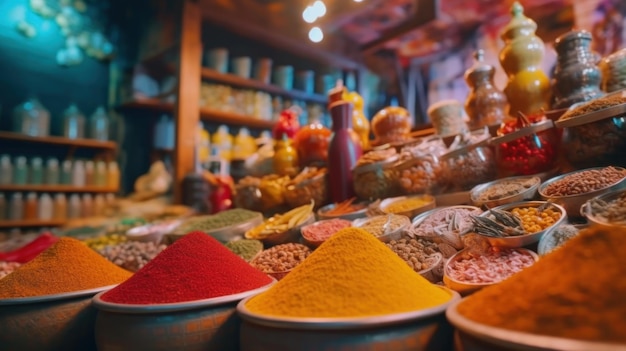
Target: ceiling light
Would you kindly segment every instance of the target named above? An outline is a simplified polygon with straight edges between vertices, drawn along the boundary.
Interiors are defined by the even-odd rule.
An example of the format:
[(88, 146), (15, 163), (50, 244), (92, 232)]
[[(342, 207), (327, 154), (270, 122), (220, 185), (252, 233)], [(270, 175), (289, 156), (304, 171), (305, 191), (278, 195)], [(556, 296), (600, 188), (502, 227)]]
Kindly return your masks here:
[(317, 43), (322, 41), (324, 36), (322, 30), (318, 27), (315, 27), (311, 28), (308, 34), (310, 40), (313, 42)]
[(312, 7), (314, 6), (307, 6), (302, 15), (304, 21), (308, 23), (313, 23), (318, 17), (316, 13), (316, 10)]
[(324, 16), (326, 13), (326, 7), (323, 1), (319, 0), (317, 0), (313, 3), (312, 7), (314, 10), (315, 15), (319, 18)]

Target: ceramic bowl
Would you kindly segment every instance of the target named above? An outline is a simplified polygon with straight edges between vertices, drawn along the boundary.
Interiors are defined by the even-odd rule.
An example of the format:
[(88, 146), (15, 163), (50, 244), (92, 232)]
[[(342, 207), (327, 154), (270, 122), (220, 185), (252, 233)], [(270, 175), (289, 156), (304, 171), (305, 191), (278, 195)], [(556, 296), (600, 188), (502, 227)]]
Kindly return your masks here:
[(439, 287), (451, 295), (451, 300), (439, 306), (433, 308), (405, 313), (389, 315), (357, 318), (294, 318), (272, 317), (251, 312), (245, 306), (249, 298), (241, 301), (236, 308), (242, 319), (241, 332), (241, 351), (271, 350), (276, 351), (290, 351), (294, 350), (309, 351), (321, 350), (330, 351), (369, 351), (373, 350), (400, 351), (413, 349), (427, 351), (452, 350), (452, 331), (443, 316), (446, 307), (460, 298), (457, 293), (444, 287)]
[[(470, 294), (483, 288), (497, 283), (498, 282), (488, 283), (475, 283), (467, 282), (459, 280), (452, 278), (449, 272), (450, 268), (449, 268), (452, 263), (460, 259), (465, 252), (464, 250), (458, 252), (454, 255), (449, 258), (444, 265), (444, 274), (443, 279), (444, 285), (453, 290), (458, 292), (464, 296)], [(528, 254), (534, 258), (535, 262), (538, 260), (538, 255), (534, 252), (530, 250), (522, 248), (517, 248), (518, 251)]]
[(147, 305), (135, 305), (111, 303), (101, 300), (102, 292), (93, 298), (93, 304), (98, 311), (95, 323), (95, 338), (98, 351), (123, 350), (152, 350), (157, 351), (176, 350), (183, 351), (198, 350), (215, 351), (239, 349), (239, 334), (240, 320), (235, 311), (235, 307), (240, 300), (259, 293), (269, 288), (273, 283), (261, 288), (233, 295), (209, 299), (178, 303)]
[(611, 225), (626, 226), (626, 221), (616, 222), (610, 222), (605, 218), (597, 215), (598, 214), (591, 205), (591, 201), (598, 201), (609, 202), (614, 201), (626, 195), (626, 189), (619, 190), (610, 192), (597, 196), (591, 199), (586, 201), (581, 207), (580, 211), (582, 215), (586, 218), (588, 222), (592, 224), (607, 225)]
[[(415, 195), (413, 196), (403, 196), (385, 199), (380, 204), (380, 208), (382, 212), (403, 215), (411, 219), (420, 214), (424, 212), (432, 209), (436, 207), (436, 202), (434, 197), (429, 195)], [(408, 200), (413, 199), (424, 200), (425, 204), (413, 208), (409, 208), (403, 211), (395, 212), (389, 211), (390, 207), (402, 201)]]
[(324, 220), (318, 221), (308, 225), (302, 227), (301, 230), (302, 239), (303, 243), (312, 249), (316, 248), (320, 245), (326, 240), (317, 240), (311, 237), (309, 233), (317, 227), (333, 222), (338, 222), (346, 227), (352, 226), (352, 222), (347, 220), (339, 219), (330, 219), (328, 220)]
[(5, 299), (0, 299), (0, 349), (5, 350), (35, 351), (70, 350), (96, 351), (96, 346), (93, 331), (96, 318), (96, 311), (91, 304), (92, 297), (97, 293), (114, 287), (108, 286), (100, 288), (59, 294), (23, 298)]
[[(493, 181), (475, 186), (471, 191), (470, 196), (472, 203), (476, 206), (480, 207), (491, 208), (511, 203), (530, 200), (533, 200), (541, 183), (541, 178), (534, 176), (518, 176), (516, 177), (511, 177), (503, 178)], [(529, 182), (533, 182), (533, 185), (520, 191), (520, 192), (507, 196), (502, 197), (495, 199), (481, 199), (480, 196), (483, 192), (492, 187), (497, 186), (500, 184), (513, 181), (521, 181), (529, 179)]]
[[(575, 173), (581, 172), (585, 170), (576, 171), (568, 173), (552, 178), (539, 186), (538, 192), (542, 199), (548, 201), (561, 205), (566, 210), (569, 217), (576, 218), (581, 217), (580, 209), (583, 204), (594, 197), (602, 195), (609, 192), (626, 188), (626, 176), (617, 182), (607, 187), (593, 191), (581, 194), (565, 196), (550, 196), (545, 194), (545, 189), (551, 184)], [(604, 167), (598, 167), (596, 168), (591, 168), (584, 170), (602, 169)], [(618, 167), (615, 169), (624, 170), (624, 168)]]
[(353, 220), (366, 217), (367, 207), (368, 203), (360, 202), (359, 205), (363, 205), (364, 207), (356, 211), (347, 213), (340, 215), (331, 215), (326, 213), (335, 208), (337, 204), (331, 204), (321, 207), (317, 212), (317, 218), (320, 220), (338, 218), (352, 221)]
[[(551, 203), (548, 206), (558, 211), (561, 215), (557, 221), (546, 229), (533, 233), (524, 235), (503, 237), (498, 238), (481, 235), (483, 237), (493, 246), (504, 248), (517, 248), (526, 246), (537, 243), (545, 233), (567, 221), (567, 214), (564, 208), (559, 205)], [(496, 210), (509, 211), (515, 208), (532, 207), (538, 207), (545, 204), (545, 201), (526, 201), (522, 202), (513, 203), (495, 207)], [(490, 211), (486, 211), (480, 216), (490, 216)]]
[(593, 350), (614, 351), (621, 351), (625, 349), (626, 345), (607, 343), (583, 341), (558, 337), (546, 336), (504, 329), (490, 326), (470, 320), (458, 312), (457, 306), (463, 301), (459, 299), (450, 305), (446, 311), (446, 317), (456, 329), (455, 342), (456, 350), (463, 351), (484, 351), (489, 350), (512, 351), (526, 350), (531, 351), (589, 351)]

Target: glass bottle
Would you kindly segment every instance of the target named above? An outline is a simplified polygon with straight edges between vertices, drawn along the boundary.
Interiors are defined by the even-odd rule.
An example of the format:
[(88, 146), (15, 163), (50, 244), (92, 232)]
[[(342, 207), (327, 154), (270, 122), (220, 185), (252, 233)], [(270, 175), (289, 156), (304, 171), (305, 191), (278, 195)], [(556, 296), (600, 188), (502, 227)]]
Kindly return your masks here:
[(72, 185), (76, 187), (84, 187), (85, 185), (85, 169), (84, 162), (81, 160), (76, 160), (74, 163), (72, 171)]
[(64, 111), (63, 127), (63, 136), (71, 139), (84, 138), (85, 118), (81, 111), (77, 107), (73, 104)]
[(93, 199), (91, 194), (85, 194), (82, 196), (82, 200), (81, 213), (83, 217), (90, 217), (94, 215), (94, 212)]
[(102, 141), (107, 141), (109, 137), (109, 121), (108, 116), (105, 109), (101, 106), (96, 109), (96, 110), (91, 116), (89, 122), (89, 134), (90, 138)]
[(28, 166), (26, 157), (20, 156), (16, 158), (14, 167), (13, 168), (13, 184), (19, 185), (23, 185), (27, 183), (28, 177)]
[(58, 192), (55, 196), (54, 200), (53, 213), (53, 218), (56, 220), (64, 220), (66, 219), (68, 214), (67, 211), (68, 211), (67, 202), (65, 194), (59, 193)]
[(43, 194), (42, 194), (39, 200), (38, 207), (38, 214), (37, 216), (39, 220), (51, 220), (53, 217), (53, 204), (52, 199), (49, 194), (45, 193)]
[(26, 101), (14, 109), (13, 114), (13, 131), (35, 137), (40, 137), (49, 135), (50, 115), (49, 111), (35, 98), (31, 98)]
[(370, 130), (370, 125), (369, 121), (365, 115), (364, 110), (364, 104), (363, 99), (359, 93), (355, 92), (348, 92), (344, 91), (344, 100), (352, 102), (354, 107), (353, 112), (352, 119), (353, 129), (358, 136), (361, 142), (362, 149), (369, 149), (370, 144), (369, 140)]
[(99, 161), (96, 163), (95, 176), (95, 185), (99, 187), (106, 187), (107, 185), (107, 170), (106, 163), (103, 161)]
[(93, 186), (96, 184), (95, 183), (94, 162), (90, 160), (85, 162), (85, 185), (88, 186)]
[(44, 174), (43, 163), (42, 159), (39, 157), (34, 157), (31, 161), (31, 165), (29, 175), (29, 184), (32, 184), (39, 185), (43, 183)]
[(330, 105), (330, 112), (333, 120), (332, 127), (333, 134), (332, 134), (329, 146), (328, 158), (329, 162), (328, 169), (329, 194), (332, 202), (338, 203), (355, 196), (352, 184), (352, 170), (361, 156), (362, 152), (358, 135), (352, 129), (352, 104), (345, 101), (338, 101)]
[(12, 183), (13, 173), (13, 167), (11, 163), (11, 159), (9, 155), (4, 155), (0, 156), (0, 184), (10, 184)]
[(550, 83), (546, 74), (542, 71), (540, 66), (542, 62), (544, 53), (544, 43), (535, 33), (537, 25), (534, 21), (524, 15), (522, 5), (515, 1), (511, 10), (513, 18), (500, 34), (505, 44), (500, 53), (500, 62), (508, 77), (508, 81), (504, 91), (510, 106), (510, 115), (515, 116), (520, 112), (526, 115), (531, 115), (547, 108), (550, 100)]
[(116, 191), (118, 190), (120, 183), (120, 174), (118, 165), (116, 161), (112, 161), (108, 163), (107, 172), (107, 188)]
[(69, 198), (67, 217), (70, 219), (80, 218), (81, 216), (81, 202), (78, 194), (72, 194)]
[(105, 211), (105, 200), (103, 195), (101, 194), (97, 194), (94, 198), (94, 203), (93, 207), (94, 207), (93, 211), (95, 216), (100, 216), (104, 215)]
[(72, 185), (72, 169), (73, 165), (71, 160), (65, 160), (62, 165), (60, 181), (62, 185)]
[(37, 218), (37, 210), (38, 204), (37, 197), (36, 193), (32, 192), (31, 192), (27, 194), (26, 200), (24, 204), (24, 213), (23, 215), (25, 220), (32, 220)]
[(24, 204), (23, 197), (22, 193), (14, 193), (11, 198), (9, 207), (8, 218), (11, 220), (22, 220), (24, 217)]
[(60, 183), (60, 173), (58, 160), (53, 158), (49, 158), (47, 162), (46, 170), (45, 175), (45, 183), (49, 185), (56, 185)]
[(468, 125), (471, 130), (476, 130), (486, 126), (497, 126), (504, 120), (508, 113), (508, 104), (506, 95), (497, 89), (493, 81), (496, 68), (484, 62), (484, 50), (480, 49), (474, 53), (475, 60), (475, 64), (465, 72), (464, 78), (471, 90), (466, 99), (465, 104), (465, 111), (469, 117), (469, 121)]

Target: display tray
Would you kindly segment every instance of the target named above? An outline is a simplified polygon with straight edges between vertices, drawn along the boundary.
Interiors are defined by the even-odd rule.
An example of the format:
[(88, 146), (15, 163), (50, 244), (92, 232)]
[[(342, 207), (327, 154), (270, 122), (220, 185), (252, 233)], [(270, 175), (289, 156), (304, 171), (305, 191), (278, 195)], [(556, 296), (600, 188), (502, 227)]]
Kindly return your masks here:
[(103, 311), (138, 314), (160, 313), (167, 312), (173, 312), (189, 310), (225, 304), (237, 301), (250, 296), (255, 295), (266, 290), (277, 281), (272, 277), (272, 282), (262, 287), (236, 294), (213, 298), (185, 302), (154, 304), (125, 304), (109, 302), (102, 300), (102, 296), (105, 292), (98, 293), (93, 299), (94, 306)]
[(594, 122), (595, 122), (609, 118), (617, 117), (626, 114), (626, 103), (623, 103), (605, 108), (600, 110), (592, 111), (592, 112), (566, 119), (560, 119), (555, 122), (555, 126), (559, 128), (573, 127)]
[(21, 304), (40, 303), (68, 299), (86, 296), (104, 292), (118, 285), (116, 284), (97, 288), (77, 291), (64, 293), (37, 296), (29, 297), (18, 298), (0, 299), (0, 306), (7, 305), (16, 305)]
[(353, 318), (307, 318), (285, 317), (271, 316), (254, 313), (247, 309), (246, 304), (253, 296), (247, 298), (239, 302), (237, 306), (237, 310), (243, 319), (256, 324), (270, 327), (292, 329), (321, 330), (344, 329), (359, 329), (367, 327), (377, 327), (397, 324), (419, 319), (423, 319), (435, 316), (444, 312), (448, 306), (460, 299), (460, 295), (456, 292), (443, 286), (436, 286), (452, 295), (451, 299), (447, 302), (438, 306), (426, 309), (404, 313), (376, 316), (372, 316)]

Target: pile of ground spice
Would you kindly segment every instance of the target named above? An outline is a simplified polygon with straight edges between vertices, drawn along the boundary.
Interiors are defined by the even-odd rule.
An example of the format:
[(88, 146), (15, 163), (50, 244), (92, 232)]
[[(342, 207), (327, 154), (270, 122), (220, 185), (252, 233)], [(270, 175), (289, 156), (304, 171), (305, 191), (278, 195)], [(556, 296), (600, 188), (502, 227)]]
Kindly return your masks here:
[(101, 296), (102, 300), (115, 303), (126, 304), (152, 304), (184, 302), (225, 296), (240, 293), (262, 287), (271, 283), (273, 279), (250, 265), (241, 258), (230, 251), (215, 239), (201, 232), (193, 232), (182, 237), (162, 252), (126, 281)]
[(363, 229), (355, 228), (347, 228), (339, 231), (326, 241), (303, 262), (271, 288), (249, 300), (245, 306), (252, 312), (265, 315), (289, 317), (330, 318), (345, 318), (395, 314), (425, 309), (441, 305), (449, 301), (453, 295), (434, 285), (414, 271), (399, 257), (379, 240)]
[(626, 103), (626, 94), (620, 93), (622, 94), (612, 94), (606, 97), (595, 99), (587, 103), (568, 111), (559, 118), (563, 120), (575, 117), (580, 116), (593, 112), (608, 108), (614, 106)]
[(118, 284), (129, 278), (133, 274), (110, 262), (78, 240), (72, 238), (64, 237), (48, 249), (4, 278), (0, 280), (0, 299), (9, 298), (31, 297), (71, 292), (98, 288), (111, 285)]
[(626, 228), (622, 227), (597, 226), (584, 230), (577, 236), (568, 241), (559, 249), (545, 256), (536, 263), (501, 283), (486, 288), (470, 296), (458, 305), (458, 312), (474, 321), (496, 327), (536, 334), (592, 341), (626, 343), (626, 282), (623, 278), (626, 274)]

